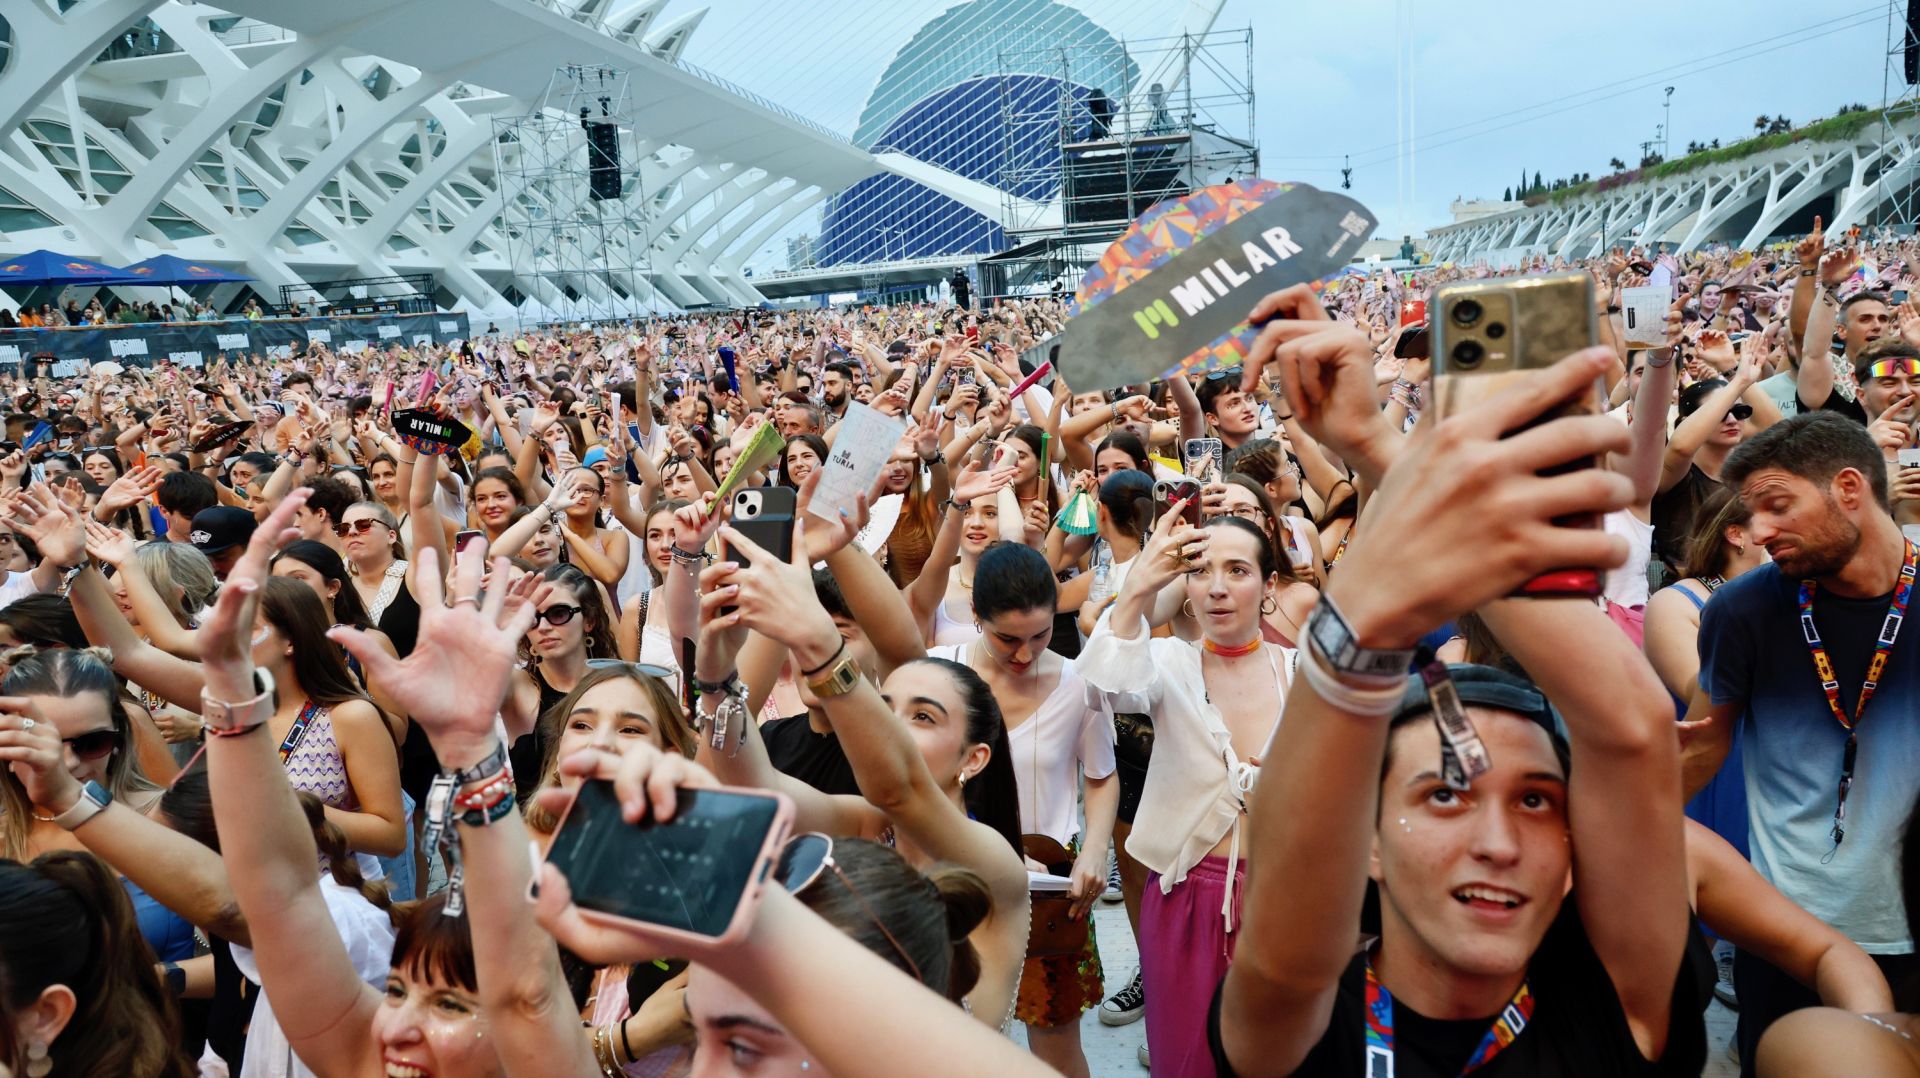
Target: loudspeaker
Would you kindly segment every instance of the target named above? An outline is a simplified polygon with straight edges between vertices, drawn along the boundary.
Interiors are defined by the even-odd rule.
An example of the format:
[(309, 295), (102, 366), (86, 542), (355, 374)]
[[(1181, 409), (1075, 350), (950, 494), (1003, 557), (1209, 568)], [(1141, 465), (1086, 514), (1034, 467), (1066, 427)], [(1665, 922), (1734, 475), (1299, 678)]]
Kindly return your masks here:
[(591, 197), (596, 200), (618, 200), (622, 197), (619, 155), (618, 130), (615, 124), (606, 122), (586, 123)]
[(1903, 72), (1906, 83), (1912, 85), (1920, 82), (1920, 0), (1909, 0), (1908, 5), (1904, 42)]

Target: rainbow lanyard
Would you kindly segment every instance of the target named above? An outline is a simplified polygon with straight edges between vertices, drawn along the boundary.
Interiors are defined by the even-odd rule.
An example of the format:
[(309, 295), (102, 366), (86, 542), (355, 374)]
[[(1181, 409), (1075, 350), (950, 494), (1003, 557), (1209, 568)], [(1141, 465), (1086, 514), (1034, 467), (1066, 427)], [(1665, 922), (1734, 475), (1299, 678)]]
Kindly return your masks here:
[(1844, 839), (1846, 803), (1853, 778), (1857, 754), (1857, 727), (1877, 689), (1902, 626), (1920, 564), (1920, 550), (1910, 541), (1905, 543), (1905, 556), (1898, 579), (1853, 715), (1849, 717), (1840, 702), (1838, 681), (1831, 661), (1825, 650), (1813, 617), (1814, 580), (1803, 580), (1797, 592), (1801, 627), (1832, 715), (1848, 733), (1843, 752), (1842, 771), (1838, 786), (1837, 805), (1831, 834), (1836, 850)]
[[(1395, 1068), (1392, 996), (1379, 981), (1369, 960), (1366, 965), (1366, 1074), (1371, 1078), (1393, 1078)], [(1535, 1006), (1528, 982), (1524, 979), (1509, 1003), (1496, 1018), (1461, 1072), (1466, 1075), (1487, 1064), (1519, 1037), (1530, 1021)]]

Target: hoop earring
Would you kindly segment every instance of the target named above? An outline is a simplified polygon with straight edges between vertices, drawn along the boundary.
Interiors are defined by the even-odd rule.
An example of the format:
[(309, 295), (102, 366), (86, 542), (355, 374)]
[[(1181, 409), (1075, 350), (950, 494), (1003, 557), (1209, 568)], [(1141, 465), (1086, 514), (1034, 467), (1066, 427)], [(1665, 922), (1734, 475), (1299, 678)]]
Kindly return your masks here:
[(584, 637), (584, 645), (587, 652), (591, 653), (596, 645), (595, 637), (590, 634)]
[(1277, 601), (1272, 596), (1268, 596), (1263, 599), (1260, 610), (1263, 615), (1269, 615), (1275, 612), (1277, 608)]
[(1182, 614), (1188, 618), (1192, 618), (1196, 617), (1191, 607), (1191, 600), (1187, 599), (1182, 601), (1181, 610)]

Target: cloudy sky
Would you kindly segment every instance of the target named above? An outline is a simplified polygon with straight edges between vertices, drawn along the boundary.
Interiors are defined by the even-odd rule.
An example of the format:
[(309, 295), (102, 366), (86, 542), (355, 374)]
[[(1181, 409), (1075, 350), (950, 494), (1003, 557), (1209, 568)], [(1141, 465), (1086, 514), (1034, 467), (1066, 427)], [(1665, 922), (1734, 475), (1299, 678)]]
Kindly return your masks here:
[[(1382, 219), (1382, 234), (1417, 233), (1449, 221), (1448, 205), (1457, 196), (1496, 198), (1526, 170), (1551, 179), (1581, 172), (1604, 173), (1612, 156), (1633, 162), (1663, 120), (1663, 89), (1673, 85), (1671, 142), (1676, 153), (1690, 140), (1730, 142), (1751, 133), (1757, 115), (1782, 115), (1803, 123), (1850, 103), (1882, 104), (1888, 0), (1695, 0), (1611, 0), (1604, 4), (1547, 5), (1504, 0), (1358, 0), (1306, 4), (1267, 0), (1228, 0), (1215, 28), (1252, 28), (1258, 138), (1265, 177), (1337, 187), (1343, 154), (1353, 159), (1353, 192)], [(849, 132), (874, 79), (917, 26), (949, 5), (933, 0), (819, 0), (775, 7), (761, 0), (714, 0), (686, 58)], [(1181, 6), (1178, 0), (1069, 0), (1118, 37), (1137, 38), (1167, 32)]]

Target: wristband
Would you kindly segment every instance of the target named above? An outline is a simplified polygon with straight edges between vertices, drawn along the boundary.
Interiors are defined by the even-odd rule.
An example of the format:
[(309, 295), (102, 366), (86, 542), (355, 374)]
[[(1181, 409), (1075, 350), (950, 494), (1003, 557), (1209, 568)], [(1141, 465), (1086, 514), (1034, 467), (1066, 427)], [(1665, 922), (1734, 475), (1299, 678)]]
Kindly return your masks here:
[(1368, 718), (1384, 718), (1392, 715), (1398, 708), (1404, 693), (1404, 679), (1391, 686), (1383, 685), (1372, 688), (1358, 688), (1342, 682), (1326, 663), (1318, 648), (1309, 646), (1303, 649), (1296, 666), (1311, 689), (1327, 704), (1339, 710)]
[(1384, 689), (1390, 684), (1397, 690), (1402, 686), (1415, 654), (1415, 648), (1383, 649), (1367, 648), (1360, 645), (1352, 628), (1331, 598), (1324, 594), (1309, 616), (1305, 629), (1310, 643), (1319, 650), (1331, 671), (1360, 683), (1367, 687)]
[(802, 679), (810, 679), (831, 667), (841, 656), (847, 650), (844, 638), (834, 653), (825, 661), (812, 668), (803, 670)]
[(465, 787), (488, 780), (510, 769), (509, 753), (504, 740), (496, 738), (493, 748), (478, 763), (463, 769), (446, 769), (457, 787)]
[(97, 781), (89, 781), (82, 789), (81, 796), (67, 810), (47, 819), (64, 830), (71, 832), (104, 810), (112, 801), (111, 793)]
[(950, 496), (943, 505), (943, 513), (948, 510), (956, 509), (963, 514), (970, 510), (971, 502), (962, 502), (955, 498)]
[(684, 564), (700, 563), (711, 564), (713, 560), (713, 555), (705, 550), (693, 552), (686, 551), (674, 544), (669, 544), (670, 555), (674, 561)]

